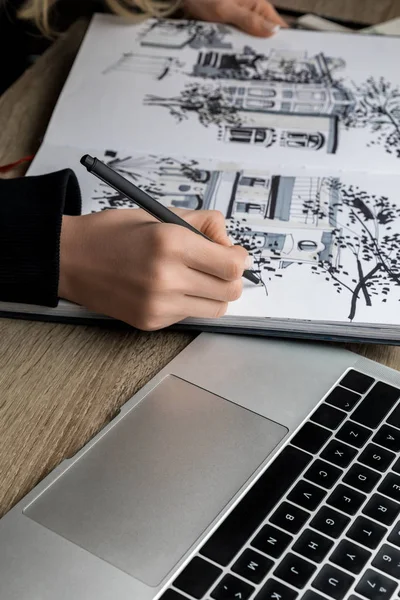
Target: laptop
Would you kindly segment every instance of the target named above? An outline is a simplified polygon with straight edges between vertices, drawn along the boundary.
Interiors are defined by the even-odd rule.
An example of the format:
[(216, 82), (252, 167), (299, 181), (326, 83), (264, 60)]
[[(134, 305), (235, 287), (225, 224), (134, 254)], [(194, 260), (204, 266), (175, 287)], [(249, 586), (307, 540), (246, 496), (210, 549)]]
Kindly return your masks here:
[(400, 373), (337, 347), (327, 345), (207, 334), (202, 334), (124, 406), (119, 415), (80, 451), (60, 465), (0, 521), (0, 600), (341, 600), (383, 600), (398, 597), (400, 583)]

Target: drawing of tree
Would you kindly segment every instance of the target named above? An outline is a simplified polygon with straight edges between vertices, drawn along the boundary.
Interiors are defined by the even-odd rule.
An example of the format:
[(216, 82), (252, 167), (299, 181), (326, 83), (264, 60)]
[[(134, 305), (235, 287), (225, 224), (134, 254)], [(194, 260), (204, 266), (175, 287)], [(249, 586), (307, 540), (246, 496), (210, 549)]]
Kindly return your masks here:
[(228, 93), (220, 87), (204, 84), (195, 83), (186, 86), (179, 95), (172, 97), (166, 98), (156, 95), (149, 94), (145, 96), (144, 104), (150, 106), (156, 106), (165, 107), (178, 122), (188, 119), (190, 114), (196, 114), (201, 124), (206, 127), (213, 125), (217, 125), (227, 124), (240, 126), (242, 122), (237, 108), (232, 105), (232, 101)]
[(388, 154), (393, 154), (400, 159), (400, 88), (391, 84), (382, 77), (378, 79), (371, 77), (361, 84), (353, 84), (356, 105), (342, 118), (342, 122), (347, 129), (356, 128), (367, 128), (376, 136), (368, 145), (382, 145)]
[[(359, 302), (363, 301), (366, 306), (372, 306), (375, 299), (385, 304), (389, 294), (394, 293), (394, 289), (400, 286), (400, 234), (392, 230), (392, 224), (400, 220), (400, 206), (392, 203), (388, 197), (371, 195), (353, 186), (347, 186), (332, 178), (327, 185), (337, 192), (336, 200), (332, 202), (327, 210), (317, 203), (304, 202), (303, 212), (306, 218), (308, 213), (322, 217), (330, 217), (334, 225), (332, 232), (332, 243), (328, 257), (321, 258), (311, 265), (299, 264), (312, 269), (312, 273), (330, 282), (339, 294), (348, 294), (350, 300), (348, 319), (352, 322), (356, 315)], [(269, 256), (265, 256), (257, 244), (252, 228), (244, 221), (231, 221), (229, 228), (229, 233), (237, 243), (242, 243), (252, 254), (258, 272), (263, 274), (264, 281), (271, 281), (275, 277), (282, 278), (286, 274), (281, 261), (288, 261), (279, 249), (269, 248)], [(397, 298), (400, 302), (400, 290)]]

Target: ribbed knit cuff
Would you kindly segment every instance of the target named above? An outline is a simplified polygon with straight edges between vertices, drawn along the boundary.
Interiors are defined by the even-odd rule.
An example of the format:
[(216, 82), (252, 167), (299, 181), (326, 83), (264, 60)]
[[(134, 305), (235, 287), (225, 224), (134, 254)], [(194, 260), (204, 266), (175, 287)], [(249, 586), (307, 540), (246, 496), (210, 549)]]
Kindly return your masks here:
[(33, 304), (54, 307), (58, 304), (59, 261), (61, 227), (63, 214), (72, 215), (79, 215), (81, 211), (81, 196), (78, 181), (72, 170), (68, 169), (45, 175), (4, 180), (0, 180), (0, 301)]

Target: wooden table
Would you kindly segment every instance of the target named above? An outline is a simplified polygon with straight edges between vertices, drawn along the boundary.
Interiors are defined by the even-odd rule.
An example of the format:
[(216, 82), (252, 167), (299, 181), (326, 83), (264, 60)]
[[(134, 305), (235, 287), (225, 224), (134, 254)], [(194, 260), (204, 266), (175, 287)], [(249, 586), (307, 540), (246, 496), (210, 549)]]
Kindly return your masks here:
[[(124, 402), (150, 379), (193, 339), (194, 335), (162, 332), (148, 334), (129, 330), (117, 331), (105, 328), (65, 325), (0, 319), (0, 517), (8, 510), (64, 458), (73, 454), (106, 424)], [(50, 116), (86, 29), (85, 22), (79, 22), (61, 39), (11, 88), (0, 99), (0, 164), (5, 164), (35, 152), (38, 148)], [(355, 351), (400, 370), (400, 347), (358, 345), (350, 347)], [(23, 175), (21, 167), (11, 172), (12, 176)]]

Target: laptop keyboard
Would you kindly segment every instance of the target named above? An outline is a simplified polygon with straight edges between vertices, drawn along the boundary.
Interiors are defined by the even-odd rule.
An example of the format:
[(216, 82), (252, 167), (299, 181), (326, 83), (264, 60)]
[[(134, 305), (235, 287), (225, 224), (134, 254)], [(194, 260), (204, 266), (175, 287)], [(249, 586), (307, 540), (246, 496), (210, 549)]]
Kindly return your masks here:
[(400, 592), (400, 389), (351, 369), (330, 393), (202, 547), (199, 552), (178, 576), (160, 600), (277, 600), (388, 600)]

